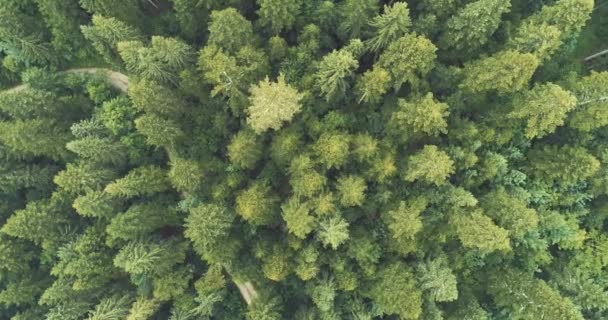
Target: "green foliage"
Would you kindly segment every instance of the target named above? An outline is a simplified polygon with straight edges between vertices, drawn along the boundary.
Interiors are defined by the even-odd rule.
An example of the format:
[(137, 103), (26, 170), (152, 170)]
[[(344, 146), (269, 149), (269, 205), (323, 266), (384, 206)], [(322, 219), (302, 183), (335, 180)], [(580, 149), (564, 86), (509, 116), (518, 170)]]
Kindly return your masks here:
[(283, 1), (271, 0), (256, 0), (260, 7), (258, 14), (260, 17), (260, 22), (266, 25), (270, 25), (273, 32), (278, 33), (282, 31), (291, 29), (300, 10), (301, 0), (287, 0)]
[(287, 203), (282, 206), (282, 216), (290, 233), (294, 234), (297, 238), (304, 238), (315, 228), (315, 218), (310, 213), (311, 207), (306, 203), (302, 203), (295, 199), (290, 199)]
[(356, 320), (389, 319), (459, 320), (556, 319), (608, 319), (608, 224), (607, 86), (605, 6), (586, 0), (524, 1), (518, 0), (424, 0), (418, 1), (330, 0), (0, 0), (0, 319), (23, 320), (141, 319)]
[(40, 118), (28, 120), (19, 120), (7, 122), (0, 122), (0, 141), (13, 152), (24, 157), (33, 156), (45, 156), (54, 160), (61, 160), (68, 157), (68, 153), (64, 145), (73, 138), (68, 130), (55, 120)]
[(253, 44), (254, 38), (253, 30), (251, 22), (247, 20), (234, 8), (229, 8), (219, 11), (213, 11), (210, 16), (211, 18), (208, 28), (209, 32), (208, 45), (215, 46), (227, 51), (230, 54), (236, 53), (240, 49), (245, 46)]
[(574, 128), (584, 131), (590, 131), (608, 125), (608, 114), (606, 111), (606, 105), (608, 105), (608, 91), (606, 90), (608, 83), (608, 72), (592, 72), (591, 74), (578, 80), (574, 87), (572, 92), (577, 99), (577, 106), (573, 114), (569, 125)]
[(119, 42), (140, 40), (142, 37), (138, 30), (123, 22), (112, 17), (97, 15), (93, 15), (92, 20), (92, 25), (88, 26), (81, 26), (82, 33), (87, 40), (91, 42), (93, 46), (102, 57), (109, 63), (116, 66), (119, 65), (119, 58), (117, 46)]
[(125, 176), (113, 182), (106, 186), (105, 192), (113, 196), (128, 198), (145, 195), (152, 195), (156, 193), (163, 192), (169, 188), (169, 183), (166, 171), (156, 166), (143, 166), (132, 170)]
[(242, 130), (235, 135), (231, 140), (227, 148), (227, 154), (231, 162), (238, 167), (246, 169), (252, 169), (263, 154), (257, 141), (256, 136), (251, 130)]
[(432, 93), (429, 93), (421, 99), (411, 102), (401, 99), (399, 101), (399, 108), (392, 114), (388, 124), (389, 130), (395, 134), (406, 138), (418, 135), (426, 135), (435, 136), (443, 133), (447, 133), (447, 123), (446, 119), (449, 114), (448, 105), (435, 100)]
[(498, 305), (508, 309), (511, 317), (522, 319), (536, 319), (539, 317), (557, 318), (570, 320), (579, 319), (584, 319), (579, 310), (575, 307), (570, 299), (563, 297), (546, 283), (542, 280), (536, 279), (527, 274), (524, 274), (515, 270), (503, 270), (500, 277), (493, 277), (489, 290)]
[(263, 181), (256, 181), (250, 185), (247, 189), (241, 191), (236, 198), (236, 211), (242, 218), (254, 225), (264, 225), (273, 223), (276, 219), (277, 211), (277, 200), (276, 196), (272, 194), (269, 185)]
[(526, 136), (530, 139), (537, 137), (542, 137), (555, 131), (556, 127), (563, 125), (566, 114), (575, 108), (577, 101), (569, 92), (564, 90), (560, 86), (550, 83), (540, 85), (525, 93), (514, 101), (514, 110), (508, 115), (513, 118), (527, 120), (526, 129)]
[(428, 295), (431, 300), (438, 302), (453, 301), (458, 298), (457, 280), (454, 274), (447, 264), (448, 263), (444, 257), (441, 257), (436, 259), (427, 261), (417, 266), (417, 272), (421, 290)]
[(300, 111), (301, 107), (300, 100), (304, 97), (296, 89), (286, 84), (284, 76), (278, 76), (277, 82), (270, 82), (268, 77), (257, 85), (250, 87), (250, 105), (247, 111), (249, 115), (247, 121), (258, 135), (269, 129), (279, 130), (284, 122), (289, 122)]
[(378, 62), (378, 66), (390, 72), (392, 80), (393, 86), (397, 91), (404, 84), (417, 85), (421, 78), (427, 75), (434, 66), (436, 57), (436, 48), (431, 41), (424, 37), (413, 34), (408, 34), (390, 43), (388, 47), (380, 56)]
[(352, 38), (361, 38), (369, 33), (369, 23), (377, 12), (379, 8), (378, 0), (345, 0), (338, 11), (341, 17), (340, 23), (338, 27), (339, 32), (345, 37)]
[(340, 133), (323, 133), (315, 143), (313, 149), (318, 158), (320, 163), (324, 165), (328, 169), (333, 167), (338, 168), (342, 167), (348, 159), (349, 153), (349, 147), (350, 137)]
[(377, 303), (380, 310), (383, 314), (392, 315), (397, 315), (403, 319), (418, 319), (422, 312), (422, 300), (421, 293), (417, 288), (417, 284), (411, 268), (400, 262), (395, 262), (382, 267), (377, 275), (377, 279), (372, 285), (369, 292), (369, 296)]
[(345, 176), (338, 179), (336, 188), (339, 194), (340, 200), (340, 204), (346, 207), (357, 206), (361, 206), (365, 199), (365, 192), (367, 188), (365, 181), (363, 178), (356, 176)]
[(173, 187), (179, 191), (184, 192), (195, 192), (204, 179), (204, 170), (199, 162), (192, 160), (174, 157), (171, 161), (171, 168), (169, 171), (168, 176)]
[(145, 47), (141, 41), (134, 40), (130, 41), (122, 41), (117, 44), (118, 51), (127, 68), (127, 70), (145, 80), (176, 84), (178, 77), (178, 73), (192, 63), (194, 55), (192, 48), (188, 44), (173, 38), (169, 38), (158, 36), (152, 36), (150, 47)]
[(446, 183), (446, 179), (454, 172), (454, 163), (447, 154), (436, 146), (432, 145), (425, 145), (422, 150), (408, 158), (407, 171), (405, 177), (405, 181), (413, 181), (420, 180), (440, 186)]
[(389, 72), (382, 68), (377, 67), (364, 73), (362, 77), (357, 82), (356, 89), (360, 96), (359, 102), (372, 103), (376, 103), (380, 102), (384, 94), (386, 94), (390, 86), (391, 81), (391, 77)]
[(382, 218), (388, 229), (391, 237), (402, 254), (407, 254), (410, 250), (412, 242), (423, 227), (423, 223), (420, 215), (426, 208), (428, 204), (427, 200), (423, 198), (417, 198), (407, 202), (401, 201), (394, 209), (386, 211), (383, 215)]
[(318, 239), (320, 240), (325, 247), (331, 247), (334, 251), (349, 238), (348, 222), (344, 220), (341, 216), (335, 215), (324, 219), (320, 221), (317, 234)]
[(184, 136), (184, 134), (179, 125), (174, 121), (152, 114), (147, 114), (140, 117), (135, 120), (135, 125), (138, 131), (145, 137), (148, 144), (155, 146), (172, 147)]
[[(497, 29), (501, 21), (501, 16), (509, 11), (510, 7), (510, 0), (480, 0), (469, 3), (447, 21), (446, 28), (440, 41), (442, 47), (453, 49), (460, 51), (471, 52), (486, 44), (492, 35)], [(470, 22), (475, 20), (475, 24)]]
[(370, 25), (376, 29), (376, 35), (367, 41), (368, 47), (373, 51), (378, 51), (387, 47), (389, 44), (403, 36), (405, 36), (411, 25), (411, 20), (409, 16), (409, 10), (406, 2), (399, 2), (389, 6), (385, 5), (383, 14), (376, 16)]
[(233, 222), (235, 215), (226, 208), (215, 204), (204, 204), (191, 209), (186, 221), (184, 235), (192, 241), (195, 249), (199, 254), (209, 260), (212, 256), (210, 253), (217, 251), (225, 250), (228, 239), (229, 231)]
[(475, 210), (473, 213), (458, 214), (450, 219), (456, 228), (456, 232), (463, 246), (469, 248), (475, 248), (482, 253), (490, 253), (496, 250), (507, 251), (511, 250), (509, 235), (508, 231), (498, 226), (487, 216), (480, 210)]
[(327, 101), (334, 99), (343, 97), (348, 89), (350, 88), (350, 81), (354, 75), (354, 71), (359, 67), (358, 62), (352, 54), (346, 50), (338, 50), (340, 51), (335, 51), (325, 56), (319, 65), (318, 71), (315, 76), (316, 80), (316, 85), (320, 92), (325, 96)]
[(464, 78), (460, 86), (463, 89), (475, 93), (492, 90), (496, 91), (503, 94), (519, 91), (527, 85), (538, 65), (539, 61), (534, 55), (527, 53), (521, 53), (511, 50), (507, 50), (498, 53), (492, 56), (475, 61), (465, 65), (463, 70)]
[(563, 146), (545, 146), (541, 148), (533, 149), (528, 156), (530, 160), (530, 170), (532, 174), (547, 183), (557, 183), (563, 186), (567, 186), (572, 185), (591, 176), (596, 173), (599, 168), (600, 163), (594, 156), (590, 154), (583, 147)]

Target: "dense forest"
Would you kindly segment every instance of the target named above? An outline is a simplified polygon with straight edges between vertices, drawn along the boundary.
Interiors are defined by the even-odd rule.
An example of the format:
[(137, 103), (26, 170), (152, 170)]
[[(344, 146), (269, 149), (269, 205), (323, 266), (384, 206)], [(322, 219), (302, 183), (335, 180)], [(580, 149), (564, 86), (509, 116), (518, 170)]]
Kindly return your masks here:
[(446, 320), (557, 320), (608, 319), (608, 50), (608, 3), (583, 0), (0, 0), (0, 320), (193, 320), (216, 319), (278, 320), (399, 319)]

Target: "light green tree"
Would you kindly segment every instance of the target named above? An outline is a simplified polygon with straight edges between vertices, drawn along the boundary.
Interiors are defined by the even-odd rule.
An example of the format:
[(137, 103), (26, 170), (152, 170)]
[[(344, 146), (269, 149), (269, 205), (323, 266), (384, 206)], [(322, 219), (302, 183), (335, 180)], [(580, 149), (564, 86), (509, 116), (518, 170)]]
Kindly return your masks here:
[(567, 114), (575, 108), (577, 101), (575, 97), (559, 86), (551, 83), (538, 85), (513, 101), (514, 110), (508, 116), (516, 119), (522, 119), (527, 121), (525, 132), (529, 139), (542, 137), (555, 131), (557, 127), (563, 125)]
[(106, 192), (111, 195), (126, 198), (130, 198), (143, 195), (150, 195), (168, 190), (170, 186), (166, 171), (158, 166), (148, 165), (150, 166), (143, 166), (133, 169), (125, 176), (106, 186), (105, 191)]
[(392, 80), (393, 86), (397, 91), (405, 82), (415, 86), (419, 82), (421, 78), (427, 75), (435, 65), (436, 53), (437, 49), (430, 40), (422, 36), (417, 36), (414, 34), (408, 34), (390, 43), (388, 47), (380, 56), (378, 62), (378, 66), (390, 72)]
[(340, 50), (336, 50), (323, 57), (323, 58), (319, 65), (317, 73), (315, 74), (316, 86), (320, 92), (324, 95), (327, 101), (343, 97), (351, 85), (350, 83), (359, 64), (353, 54), (344, 49)]
[(349, 176), (343, 176), (338, 179), (337, 183), (336, 188), (340, 197), (340, 204), (346, 207), (361, 206), (365, 199), (365, 193), (367, 189), (367, 186), (364, 179), (358, 176), (351, 175)]
[(359, 95), (360, 96), (359, 103), (371, 103), (369, 104), (379, 103), (390, 87), (392, 81), (390, 73), (384, 69), (379, 67), (374, 67), (374, 68), (365, 72), (357, 81), (355, 88)]
[(334, 251), (342, 244), (349, 239), (349, 229), (348, 231), (349, 223), (345, 219), (338, 215), (333, 215), (320, 221), (319, 226), (317, 230), (317, 237), (325, 247), (331, 247)]
[(268, 78), (255, 85), (250, 88), (250, 105), (247, 110), (248, 116), (247, 121), (257, 134), (261, 134), (269, 129), (279, 130), (284, 122), (289, 122), (302, 108), (300, 101), (304, 96), (286, 83), (283, 75), (279, 75), (277, 82), (270, 82)]
[(340, 133), (331, 133), (327, 132), (322, 134), (312, 147), (321, 164), (322, 164), (328, 169), (333, 167), (338, 168), (342, 167), (347, 161), (349, 156), (350, 140), (350, 136)]
[(191, 209), (189, 214), (185, 221), (185, 225), (186, 229), (184, 235), (192, 241), (194, 250), (205, 259), (210, 262), (214, 262), (215, 252), (222, 251), (231, 251), (232, 246), (228, 245), (229, 232), (235, 218), (235, 214), (224, 207), (216, 204), (203, 204)]
[(377, 278), (372, 285), (369, 292), (369, 297), (377, 304), (379, 309), (383, 314), (390, 315), (396, 315), (403, 319), (419, 319), (422, 312), (422, 296), (411, 268), (402, 262), (394, 262), (381, 267), (377, 274)]
[(482, 209), (478, 209), (470, 213), (456, 213), (451, 218), (451, 223), (455, 226), (458, 237), (465, 248), (474, 248), (485, 254), (495, 251), (500, 251), (504, 252), (511, 251), (510, 239), (508, 231), (496, 225), (488, 216), (484, 215)]
[(570, 126), (579, 130), (587, 132), (608, 125), (608, 72), (596, 72), (592, 71), (590, 75), (580, 78), (572, 88), (572, 92), (577, 99), (577, 106), (569, 122)]
[(449, 106), (445, 103), (435, 100), (432, 93), (428, 93), (423, 97), (410, 102), (403, 99), (399, 99), (399, 108), (392, 114), (388, 124), (388, 129), (397, 136), (407, 139), (409, 137), (419, 135), (424, 135), (435, 136), (447, 133), (447, 129), (448, 125), (446, 120), (449, 114)]
[(239, 193), (236, 199), (236, 211), (245, 220), (254, 225), (267, 225), (276, 222), (276, 218), (278, 213), (278, 198), (272, 192), (266, 181), (258, 181), (253, 183), (246, 189)]
[(492, 90), (496, 90), (499, 93), (506, 94), (518, 91), (524, 88), (530, 80), (540, 61), (533, 54), (527, 53), (521, 53), (511, 50), (499, 52), (492, 56), (480, 59), (466, 64), (463, 70), (464, 78), (459, 88), (475, 93)]
[(282, 216), (286, 223), (289, 232), (295, 235), (296, 237), (304, 239), (311, 232), (312, 232), (316, 224), (315, 217), (311, 215), (311, 209), (309, 204), (300, 202), (297, 198), (292, 198), (282, 205)]
[(370, 24), (370, 25), (376, 29), (376, 33), (375, 36), (366, 41), (366, 45), (373, 51), (379, 51), (387, 47), (391, 43), (401, 37), (406, 35), (411, 25), (411, 20), (409, 14), (409, 9), (406, 2), (397, 2), (391, 6), (385, 5), (383, 14), (376, 16)]
[(260, 7), (257, 13), (260, 17), (261, 22), (266, 25), (270, 25), (272, 31), (276, 34), (284, 30), (289, 30), (293, 25), (300, 10), (301, 4), (301, 0), (256, 0)]
[(81, 31), (85, 38), (91, 42), (93, 46), (102, 56), (107, 62), (115, 66), (120, 65), (120, 57), (118, 53), (117, 43), (124, 41), (133, 41), (140, 40), (143, 38), (139, 31), (133, 27), (123, 22), (112, 17), (108, 17), (100, 15), (93, 15), (92, 20), (92, 25), (85, 26), (81, 26)]
[(240, 49), (245, 46), (253, 44), (255, 39), (251, 22), (247, 20), (234, 8), (227, 8), (220, 11), (212, 11), (210, 17), (211, 17), (208, 28), (209, 32), (208, 45), (216, 46), (225, 50), (230, 54), (234, 54)]
[(432, 260), (428, 259), (423, 263), (419, 264), (416, 268), (421, 291), (422, 291), (428, 295), (432, 301), (440, 302), (455, 301), (458, 297), (457, 279), (453, 272), (448, 265), (448, 262), (445, 256), (441, 256)]
[[(501, 16), (509, 11), (510, 7), (510, 0), (479, 0), (469, 3), (465, 6), (455, 15), (450, 18), (447, 22), (445, 31), (439, 43), (445, 48), (452, 48), (461, 51), (470, 52), (475, 50), (486, 44), (492, 35), (497, 29), (501, 21)], [(475, 23), (470, 22), (475, 21)]]
[(405, 176), (405, 180), (410, 182), (418, 180), (434, 184), (439, 186), (445, 184), (447, 179), (454, 171), (454, 163), (450, 158), (447, 153), (441, 150), (436, 145), (425, 145), (422, 150), (413, 155), (408, 159), (407, 166), (407, 171)]
[(234, 136), (232, 138), (227, 148), (227, 154), (231, 162), (240, 168), (249, 169), (253, 168), (262, 155), (262, 149), (258, 142), (255, 134), (250, 130), (241, 130)]

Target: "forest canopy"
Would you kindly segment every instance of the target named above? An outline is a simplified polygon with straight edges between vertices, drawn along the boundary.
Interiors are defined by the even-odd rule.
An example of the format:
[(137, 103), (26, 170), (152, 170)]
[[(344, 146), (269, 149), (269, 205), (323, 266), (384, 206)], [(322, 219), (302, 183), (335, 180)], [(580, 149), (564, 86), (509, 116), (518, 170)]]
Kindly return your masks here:
[(588, 0), (65, 0), (0, 0), (0, 320), (194, 320), (217, 319), (276, 320), (392, 320), (599, 320), (608, 318), (608, 50), (608, 5)]

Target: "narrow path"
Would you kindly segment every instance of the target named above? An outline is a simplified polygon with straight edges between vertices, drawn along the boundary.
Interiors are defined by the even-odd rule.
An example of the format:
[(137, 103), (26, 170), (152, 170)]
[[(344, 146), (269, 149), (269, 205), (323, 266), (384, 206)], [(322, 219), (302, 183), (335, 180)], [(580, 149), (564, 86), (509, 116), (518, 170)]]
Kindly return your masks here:
[[(59, 72), (63, 74), (68, 73), (85, 73), (90, 74), (105, 73), (107, 81), (116, 89), (122, 92), (127, 92), (129, 85), (129, 79), (127, 75), (111, 70), (103, 68), (78, 68), (76, 69), (71, 69)], [(238, 288), (245, 302), (249, 305), (258, 294), (249, 280), (242, 283), (234, 281), (234, 283)], [(4, 92), (17, 92), (26, 89), (28, 85), (22, 84), (7, 90)]]
[[(103, 68), (79, 68), (75, 69), (69, 69), (64, 71), (58, 72), (62, 74), (71, 73), (86, 73), (90, 74), (101, 73), (105, 73), (107, 79), (112, 86), (118, 90), (125, 92), (127, 91), (129, 83), (129, 78), (125, 75), (119, 72), (118, 72)], [(4, 91), (7, 92), (17, 92), (27, 88), (27, 84), (22, 84)]]

